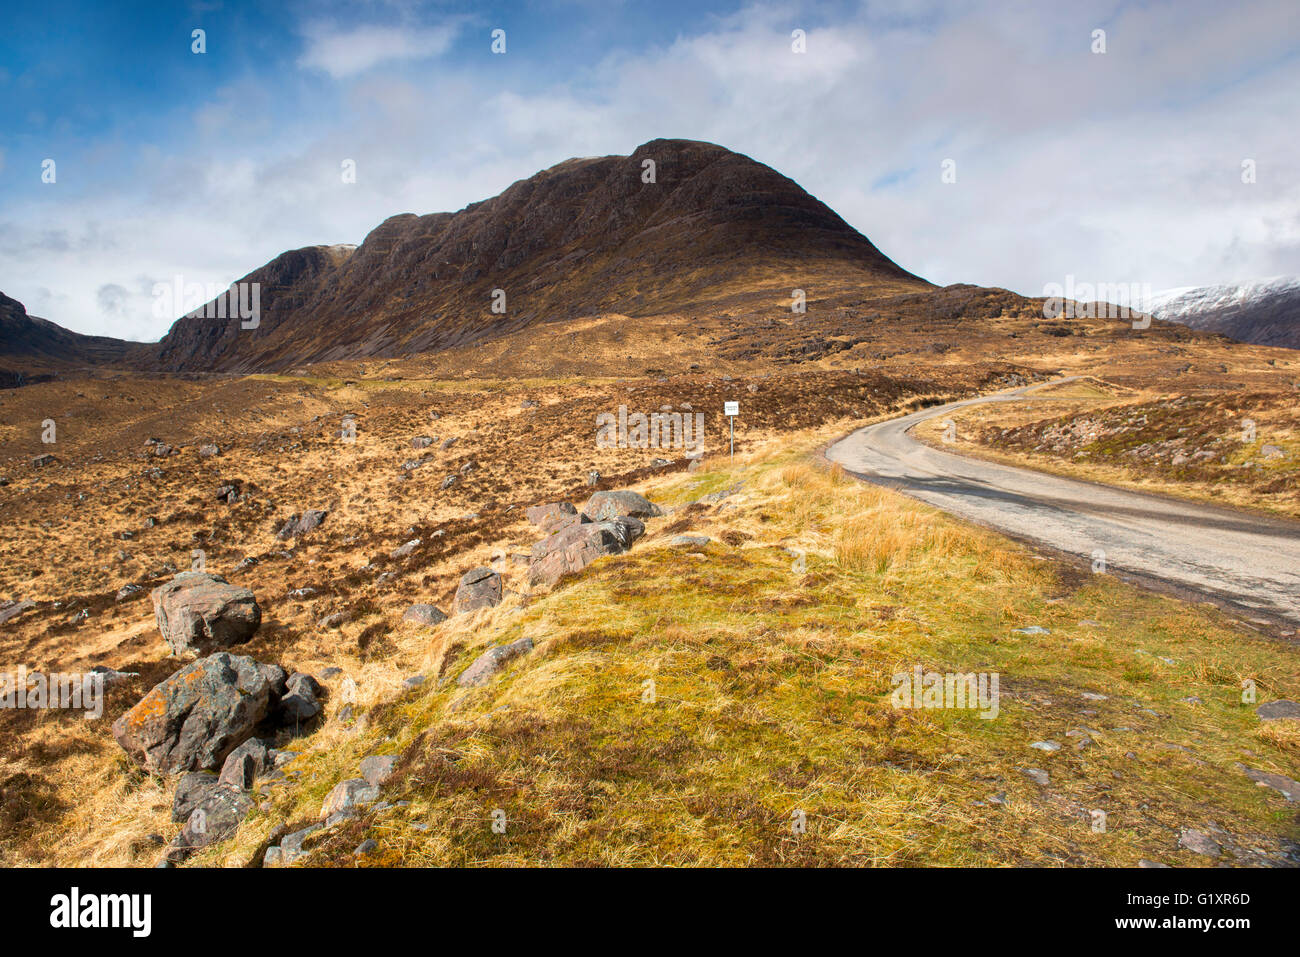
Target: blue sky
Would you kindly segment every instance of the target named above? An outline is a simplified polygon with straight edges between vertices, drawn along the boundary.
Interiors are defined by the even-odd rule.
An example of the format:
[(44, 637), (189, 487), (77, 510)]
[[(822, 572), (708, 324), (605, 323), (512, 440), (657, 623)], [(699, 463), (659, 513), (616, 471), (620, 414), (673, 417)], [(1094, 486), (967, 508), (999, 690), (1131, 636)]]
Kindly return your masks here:
[[(155, 281), (230, 282), (291, 247), (359, 241), (388, 215), (459, 209), (566, 157), (623, 153), (656, 136), (706, 139), (748, 154), (796, 179), (907, 268), (935, 281), (1002, 285), (1036, 296), (1048, 282), (1145, 283), (1157, 289), (1300, 272), (1300, 130), (1296, 120), (1300, 49), (1294, 2), (970, 2), (951, 0), (810, 3), (563, 0), (508, 3), (209, 3), (9, 4), (0, 15), (0, 288), (38, 314), (81, 332), (156, 340), (170, 323), (150, 310)], [(506, 55), (491, 53), (491, 31), (506, 30)], [(191, 30), (206, 30), (206, 53), (191, 52)], [(807, 53), (790, 50), (793, 29), (807, 31)], [(356, 161), (356, 183), (341, 182), (342, 161)], [(954, 160), (957, 182), (941, 181), (941, 163)], [(1091, 52), (1096, 29), (1106, 30), (1106, 53)], [(45, 159), (55, 160), (56, 183), (40, 180)], [(1256, 162), (1256, 182), (1241, 182), (1246, 159)]]

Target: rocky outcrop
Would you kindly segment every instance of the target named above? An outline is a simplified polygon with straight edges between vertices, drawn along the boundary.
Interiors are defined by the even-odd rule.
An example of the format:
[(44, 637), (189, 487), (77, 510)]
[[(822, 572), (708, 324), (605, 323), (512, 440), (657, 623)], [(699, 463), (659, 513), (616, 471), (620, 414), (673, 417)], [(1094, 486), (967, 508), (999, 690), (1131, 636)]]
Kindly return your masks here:
[(620, 554), (627, 551), (644, 532), (644, 524), (637, 519), (621, 515), (614, 520), (572, 525), (563, 528), (534, 545), (530, 562), (529, 575), (530, 584), (555, 584), (563, 574), (580, 571), (601, 556)]
[(157, 623), (164, 639), (176, 655), (194, 652), (204, 654), (223, 649), (248, 641), (261, 624), (261, 610), (250, 589), (229, 584), (223, 577), (203, 572), (191, 571), (179, 574), (170, 582), (153, 590), (151, 594)]
[(628, 490), (612, 490), (595, 492), (583, 507), (582, 512), (591, 518), (593, 522), (607, 521), (623, 516), (639, 518), (659, 517), (664, 513), (659, 507), (638, 493)]

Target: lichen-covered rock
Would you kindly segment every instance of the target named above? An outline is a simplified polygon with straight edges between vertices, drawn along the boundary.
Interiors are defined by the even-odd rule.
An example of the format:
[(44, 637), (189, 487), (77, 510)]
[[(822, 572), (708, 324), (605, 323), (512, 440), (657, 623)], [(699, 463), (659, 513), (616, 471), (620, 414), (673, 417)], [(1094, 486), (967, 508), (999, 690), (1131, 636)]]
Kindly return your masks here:
[(255, 727), (267, 715), (271, 702), (271, 689), (260, 667), (251, 659), (222, 652), (192, 662), (155, 687), (113, 724), (112, 733), (119, 744), (136, 763), (150, 772), (169, 773), (220, 768), (227, 755), (251, 736)]
[(582, 508), (583, 513), (589, 516), (594, 523), (616, 519), (621, 516), (630, 516), (638, 518), (657, 517), (664, 514), (659, 507), (638, 493), (627, 490), (596, 491)]
[(261, 610), (250, 589), (229, 584), (223, 577), (204, 572), (188, 571), (178, 575), (169, 582), (153, 590), (151, 594), (157, 623), (164, 639), (176, 655), (192, 651), (205, 654), (245, 642), (251, 638), (261, 624)]
[(453, 614), (466, 613), (482, 608), (494, 607), (502, 601), (502, 580), (500, 574), (485, 566), (481, 566), (466, 572), (461, 578), (453, 602)]

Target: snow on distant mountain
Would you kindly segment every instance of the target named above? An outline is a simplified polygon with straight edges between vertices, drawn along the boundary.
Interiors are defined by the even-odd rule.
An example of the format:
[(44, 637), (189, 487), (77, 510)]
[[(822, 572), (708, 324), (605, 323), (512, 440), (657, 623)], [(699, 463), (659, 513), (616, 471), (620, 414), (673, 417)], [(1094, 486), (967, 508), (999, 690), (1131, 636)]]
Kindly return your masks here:
[(1300, 277), (1285, 276), (1245, 283), (1169, 289), (1155, 294), (1140, 307), (1158, 319), (1182, 323), (1194, 329), (1219, 333), (1244, 342), (1300, 349)]

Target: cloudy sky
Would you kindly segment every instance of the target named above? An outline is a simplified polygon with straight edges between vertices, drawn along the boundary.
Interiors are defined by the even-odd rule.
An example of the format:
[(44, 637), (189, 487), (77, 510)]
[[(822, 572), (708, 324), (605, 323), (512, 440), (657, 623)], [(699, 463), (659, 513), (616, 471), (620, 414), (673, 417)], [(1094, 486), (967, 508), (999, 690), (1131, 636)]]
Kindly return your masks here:
[[(1039, 296), (1048, 282), (1145, 283), (1158, 289), (1300, 273), (1300, 41), (1295, 0), (1149, 0), (1145, 2), (904, 0), (798, 3), (721, 0), (520, 0), (510, 3), (329, 2), (6, 3), (0, 17), (0, 288), (38, 314), (80, 332), (153, 341), (170, 323), (151, 314), (154, 282), (231, 282), (287, 249), (321, 243), (357, 243), (389, 214), (457, 210), (567, 157), (622, 154), (657, 136), (709, 140), (749, 155), (796, 179), (906, 268), (937, 283), (974, 282)], [(792, 52), (793, 30), (806, 31), (806, 53)], [(492, 33), (505, 30), (505, 54), (492, 53)], [(343, 161), (355, 161), (356, 183), (343, 183)], [(205, 30), (206, 53), (193, 52), (195, 29)], [(953, 160), (956, 182), (943, 182), (944, 161)], [(1256, 181), (1242, 182), (1248, 159)]]

